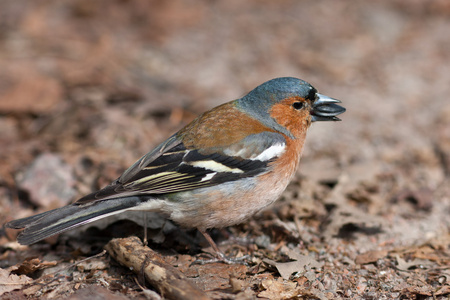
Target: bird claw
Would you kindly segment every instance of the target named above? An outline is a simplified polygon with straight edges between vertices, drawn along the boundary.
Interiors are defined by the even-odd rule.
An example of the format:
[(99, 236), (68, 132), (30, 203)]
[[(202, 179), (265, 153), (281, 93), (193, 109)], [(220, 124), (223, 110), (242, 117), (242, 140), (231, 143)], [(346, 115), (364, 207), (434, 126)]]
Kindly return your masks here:
[(223, 263), (231, 265), (235, 264), (239, 264), (243, 265), (248, 266), (247, 260), (251, 258), (251, 256), (250, 255), (246, 255), (236, 258), (231, 258), (227, 257), (222, 253), (216, 253), (215, 257), (211, 259), (197, 259), (191, 263), (191, 267), (193, 265), (203, 265), (213, 263)]

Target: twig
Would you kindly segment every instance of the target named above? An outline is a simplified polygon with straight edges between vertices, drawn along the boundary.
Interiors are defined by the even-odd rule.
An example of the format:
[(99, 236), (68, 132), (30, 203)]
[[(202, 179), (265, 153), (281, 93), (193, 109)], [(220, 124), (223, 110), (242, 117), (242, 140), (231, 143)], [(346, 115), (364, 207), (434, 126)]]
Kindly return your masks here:
[(181, 273), (173, 267), (165, 262), (161, 256), (147, 247), (144, 247), (141, 241), (136, 237), (128, 237), (130, 238), (115, 239), (111, 240), (105, 247), (109, 254), (118, 262), (134, 271), (137, 274), (143, 271), (146, 280), (155, 288), (159, 291), (162, 296), (171, 299), (210, 299), (205, 293), (192, 283)]

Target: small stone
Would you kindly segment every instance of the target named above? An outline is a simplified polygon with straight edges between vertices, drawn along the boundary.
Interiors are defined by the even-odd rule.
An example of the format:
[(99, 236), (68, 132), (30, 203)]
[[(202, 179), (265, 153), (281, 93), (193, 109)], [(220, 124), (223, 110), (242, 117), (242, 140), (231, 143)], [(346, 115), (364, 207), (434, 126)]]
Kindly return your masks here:
[(46, 208), (58, 207), (66, 205), (76, 196), (76, 192), (74, 188), (75, 180), (71, 166), (62, 161), (62, 159), (57, 155), (49, 153), (45, 153), (38, 156), (28, 169), (26, 170), (18, 180), (19, 188), (27, 192), (29, 196), (29, 200), (34, 204)]

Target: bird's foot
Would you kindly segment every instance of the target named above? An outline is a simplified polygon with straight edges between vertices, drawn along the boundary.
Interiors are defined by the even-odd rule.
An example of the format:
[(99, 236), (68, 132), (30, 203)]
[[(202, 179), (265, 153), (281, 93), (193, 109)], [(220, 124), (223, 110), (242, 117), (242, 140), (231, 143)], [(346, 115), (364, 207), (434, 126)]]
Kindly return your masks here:
[(247, 260), (248, 260), (252, 257), (250, 255), (246, 255), (239, 257), (237, 257), (233, 258), (225, 256), (222, 252), (216, 252), (213, 258), (209, 259), (197, 259), (193, 261), (191, 265), (196, 265), (194, 264), (203, 265), (213, 263), (223, 263), (231, 265), (234, 264), (248, 265)]

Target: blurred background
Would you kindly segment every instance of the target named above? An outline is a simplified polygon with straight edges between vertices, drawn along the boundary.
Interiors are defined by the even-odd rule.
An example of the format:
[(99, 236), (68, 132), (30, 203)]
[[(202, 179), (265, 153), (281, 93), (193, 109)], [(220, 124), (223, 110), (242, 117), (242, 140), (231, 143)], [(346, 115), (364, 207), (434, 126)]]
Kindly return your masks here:
[[(310, 130), (298, 177), (283, 199), (298, 201), (290, 206), (301, 216), (320, 216), (320, 224), (303, 223), (331, 244), (344, 225), (352, 224), (360, 229), (366, 226), (381, 228), (376, 237), (359, 236), (355, 252), (390, 246), (412, 246), (433, 239), (449, 240), (450, 114), (450, 2), (443, 0), (429, 1), (409, 0), (353, 1), (312, 0), (250, 1), (152, 1), (126, 0), (32, 1), (1, 1), (0, 9), (0, 222), (61, 206), (110, 182), (137, 159), (202, 112), (217, 105), (240, 97), (258, 85), (274, 77), (291, 76), (306, 80), (324, 94), (341, 100), (347, 109), (342, 122), (313, 124)], [(11, 234), (0, 239), (0, 245), (15, 238)], [(346, 212), (350, 218), (336, 212)]]

